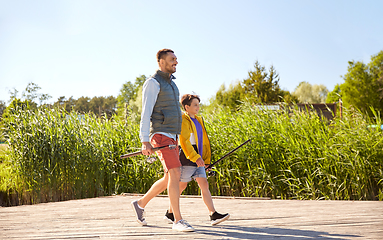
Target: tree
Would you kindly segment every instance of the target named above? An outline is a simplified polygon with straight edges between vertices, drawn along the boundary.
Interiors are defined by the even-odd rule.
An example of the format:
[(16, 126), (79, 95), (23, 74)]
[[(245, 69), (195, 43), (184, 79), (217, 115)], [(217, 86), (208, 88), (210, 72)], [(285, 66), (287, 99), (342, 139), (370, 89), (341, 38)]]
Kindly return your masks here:
[[(117, 105), (118, 113), (121, 117), (121, 115), (126, 115), (126, 110), (127, 112), (126, 106), (129, 105), (130, 107), (130, 111), (134, 110), (133, 109), (133, 108), (138, 110), (140, 107), (139, 108), (135, 108), (137, 104), (135, 104), (138, 96), (142, 90), (142, 86), (147, 78), (145, 75), (140, 75), (142, 76), (136, 77), (134, 84), (129, 81), (123, 84), (121, 90), (120, 88), (120, 93), (117, 97)], [(133, 103), (135, 107), (132, 106)]]
[(110, 117), (114, 114), (116, 109), (115, 109), (117, 101), (115, 97), (111, 96), (107, 96), (109, 97), (93, 97), (89, 102), (89, 110), (95, 114), (96, 115), (100, 116), (104, 114), (107, 114), (108, 117)]
[(379, 111), (383, 111), (383, 51), (380, 51), (379, 53), (371, 57), (371, 60), (367, 65), (362, 62), (349, 61), (349, 64), (347, 72), (343, 77), (344, 83), (340, 85), (340, 94), (345, 107), (349, 107), (352, 106), (372, 116), (373, 114), (371, 107)]
[(36, 84), (32, 82), (30, 82), (25, 89), (22, 94), (22, 98), (23, 98), (30, 102), (35, 102), (35, 98), (39, 100), (39, 104), (42, 105), (44, 101), (46, 101), (50, 99), (52, 97), (48, 94), (44, 94), (40, 93), (37, 92), (42, 88)]
[(61, 96), (53, 105), (56, 107), (64, 109), (68, 112), (75, 111), (79, 113), (87, 113), (91, 112), (98, 116), (103, 116), (105, 113), (109, 118), (116, 113), (116, 105), (117, 101), (114, 96), (102, 97), (104, 96), (91, 98), (87, 97), (81, 97), (77, 100), (72, 97), (66, 100), (65, 96)]
[(326, 103), (331, 103), (338, 102), (340, 98), (341, 100), (341, 95), (340, 84), (337, 84), (334, 88), (334, 90), (328, 93), (326, 100)]
[(286, 90), (282, 90), (279, 85), (279, 75), (272, 65), (267, 73), (265, 66), (260, 66), (260, 64), (257, 60), (254, 65), (255, 70), (247, 72), (249, 77), (240, 82), (230, 85), (227, 90), (223, 84), (210, 101), (210, 105), (203, 108), (210, 111), (219, 105), (228, 107), (234, 111), (238, 109), (242, 103), (242, 102), (249, 101), (253, 103), (262, 103), (266, 104), (280, 102), (285, 102), (289, 103), (298, 101), (296, 97)]
[(134, 102), (136, 99), (139, 91), (142, 86), (147, 78), (145, 75), (141, 75), (138, 77), (136, 77), (134, 84), (129, 81), (123, 84), (122, 88), (120, 89), (120, 93), (117, 97), (117, 103), (118, 109), (123, 109), (125, 108), (125, 104), (130, 104), (130, 102)]
[[(73, 108), (73, 110), (79, 113), (87, 113), (91, 110), (90, 103), (90, 99), (91, 98), (82, 96), (76, 100), (75, 105)], [(96, 114), (98, 115), (98, 111)]]
[(74, 99), (72, 95), (69, 99), (64, 98), (66, 97), (64, 96), (60, 96), (57, 101), (53, 104), (53, 106), (64, 109), (67, 112), (71, 112), (75, 105), (77, 100)]
[(309, 83), (304, 81), (304, 82), (299, 83), (299, 84), (293, 93), (294, 96), (298, 99), (300, 103), (325, 103), (327, 96), (328, 92), (329, 92), (327, 88), (322, 84), (318, 85), (316, 84), (312, 85)]
[(240, 105), (241, 105), (243, 100), (244, 100), (244, 90), (242, 87), (240, 82), (238, 82), (233, 85), (234, 84), (230, 84), (228, 89), (226, 89), (224, 83), (217, 92), (215, 96), (215, 98), (211, 99), (210, 103), (213, 107), (214, 109), (214, 106), (219, 105), (226, 106), (233, 110), (237, 110)]
[(255, 71), (248, 71), (248, 78), (243, 80), (242, 85), (244, 92), (243, 97), (244, 97), (255, 103), (272, 103), (284, 101), (284, 99), (288, 99), (290, 101), (294, 101), (294, 99), (288, 91), (282, 90), (279, 85), (279, 75), (273, 66), (271, 66), (268, 72), (267, 72), (265, 67), (260, 65), (260, 64), (257, 60), (254, 65)]
[[(36, 108), (37, 104), (36, 99), (40, 100), (38, 101), (40, 106), (46, 101), (50, 99), (52, 97), (48, 94), (38, 93), (38, 92), (41, 88), (36, 84), (32, 82), (30, 82), (22, 93), (22, 95), (20, 101), (22, 99), (26, 100), (31, 108)], [(11, 102), (16, 99), (18, 99), (18, 90), (14, 88), (13, 91), (9, 91), (10, 97), (10, 102)]]

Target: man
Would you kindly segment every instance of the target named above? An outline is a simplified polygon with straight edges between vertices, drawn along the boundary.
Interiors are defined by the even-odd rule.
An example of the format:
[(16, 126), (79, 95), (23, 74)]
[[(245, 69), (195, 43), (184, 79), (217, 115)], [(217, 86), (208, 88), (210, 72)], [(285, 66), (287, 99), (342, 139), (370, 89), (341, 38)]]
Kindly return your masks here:
[(157, 58), (159, 69), (153, 76), (145, 81), (142, 92), (142, 110), (140, 126), (140, 139), (142, 143), (142, 153), (145, 155), (153, 154), (152, 147), (156, 147), (168, 145), (177, 145), (176, 149), (164, 149), (157, 152), (164, 169), (164, 177), (155, 182), (146, 194), (142, 198), (131, 203), (137, 217), (137, 221), (142, 225), (147, 225), (143, 215), (146, 204), (154, 197), (163, 191), (167, 186), (170, 203), (173, 209), (174, 218), (173, 229), (180, 231), (195, 231), (186, 221), (182, 219), (179, 206), (180, 190), (179, 192), (180, 170), (181, 164), (179, 158), (179, 153), (177, 139), (181, 131), (182, 117), (182, 113), (179, 104), (179, 91), (174, 81), (175, 77), (172, 74), (176, 72), (177, 58), (173, 51), (169, 49), (162, 49), (157, 54)]

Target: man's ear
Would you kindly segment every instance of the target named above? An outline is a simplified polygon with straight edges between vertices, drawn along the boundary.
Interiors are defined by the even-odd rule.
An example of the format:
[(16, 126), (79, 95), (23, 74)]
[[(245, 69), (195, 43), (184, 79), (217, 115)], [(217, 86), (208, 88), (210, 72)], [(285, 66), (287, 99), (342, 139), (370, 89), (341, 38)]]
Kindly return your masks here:
[(164, 64), (164, 59), (161, 58), (158, 63), (160, 67), (161, 66)]

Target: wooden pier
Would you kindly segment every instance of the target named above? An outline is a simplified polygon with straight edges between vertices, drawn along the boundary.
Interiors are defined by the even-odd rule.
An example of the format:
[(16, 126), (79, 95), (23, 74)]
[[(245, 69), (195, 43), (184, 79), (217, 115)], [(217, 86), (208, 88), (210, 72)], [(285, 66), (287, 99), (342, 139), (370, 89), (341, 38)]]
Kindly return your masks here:
[(164, 196), (154, 198), (146, 207), (146, 218), (148, 226), (140, 226), (136, 221), (130, 202), (141, 197), (137, 195), (128, 194), (116, 196), (106, 197), (10, 207), (0, 207), (0, 239), (20, 239), (24, 240), (51, 239), (211, 239), (335, 239), (383, 239), (383, 202), (373, 201), (310, 201), (288, 200), (272, 200), (248, 198), (214, 198), (213, 201), (218, 212), (229, 212), (231, 216), (229, 220), (215, 226), (210, 225), (207, 209), (200, 197), (185, 196), (180, 199), (182, 216), (194, 227), (196, 231), (188, 233), (177, 232), (171, 229), (171, 225), (162, 219), (168, 206), (168, 198)]

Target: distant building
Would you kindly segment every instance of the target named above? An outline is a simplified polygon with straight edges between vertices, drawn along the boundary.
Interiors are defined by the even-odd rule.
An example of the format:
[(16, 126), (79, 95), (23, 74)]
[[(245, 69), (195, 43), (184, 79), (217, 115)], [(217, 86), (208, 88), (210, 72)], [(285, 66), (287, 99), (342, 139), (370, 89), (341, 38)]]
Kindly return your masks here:
[(315, 112), (319, 115), (317, 116), (323, 116), (329, 120), (332, 120), (336, 115), (336, 110), (337, 104), (335, 103), (325, 103), (327, 104), (321, 103), (317, 103), (313, 104), (297, 104), (299, 110), (308, 111), (317, 111)]
[(336, 113), (337, 103), (321, 103), (307, 104), (301, 103), (293, 105), (287, 105), (284, 103), (277, 103), (275, 104), (257, 105), (253, 106), (261, 110), (274, 110), (276, 111), (281, 110), (287, 108), (291, 109), (295, 106), (297, 106), (299, 110), (304, 111), (315, 111), (318, 115), (319, 116), (324, 116), (326, 119), (331, 120), (336, 116)]

